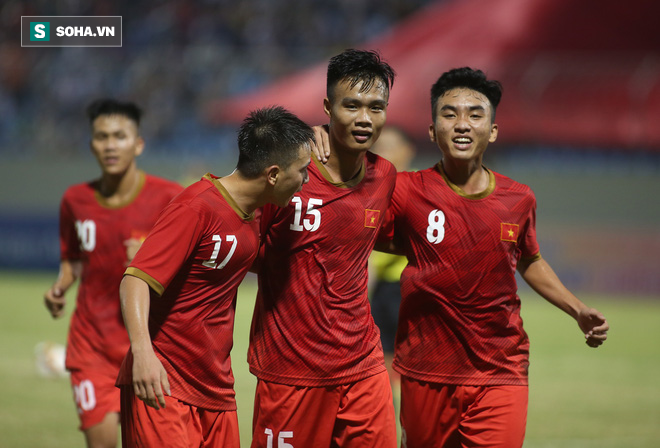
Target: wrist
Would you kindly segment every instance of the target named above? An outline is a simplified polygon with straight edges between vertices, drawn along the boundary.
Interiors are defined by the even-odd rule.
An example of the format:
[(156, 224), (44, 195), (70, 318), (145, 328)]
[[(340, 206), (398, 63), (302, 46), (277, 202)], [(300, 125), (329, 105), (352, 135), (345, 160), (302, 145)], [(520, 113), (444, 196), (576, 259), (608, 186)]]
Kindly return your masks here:
[(153, 353), (153, 348), (150, 341), (138, 341), (140, 342), (131, 343), (131, 351), (134, 356), (140, 356), (149, 353)]

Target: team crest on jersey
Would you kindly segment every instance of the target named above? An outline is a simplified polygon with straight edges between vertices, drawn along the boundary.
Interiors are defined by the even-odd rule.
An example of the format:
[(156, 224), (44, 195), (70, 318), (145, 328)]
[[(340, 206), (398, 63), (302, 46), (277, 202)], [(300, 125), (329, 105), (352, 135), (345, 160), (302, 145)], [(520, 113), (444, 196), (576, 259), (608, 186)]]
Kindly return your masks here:
[(505, 223), (501, 223), (501, 241), (517, 242), (518, 237), (519, 233), (519, 225), (517, 224)]
[(371, 228), (377, 228), (379, 222), (380, 216), (380, 210), (375, 210), (365, 209), (365, 216), (364, 227)]

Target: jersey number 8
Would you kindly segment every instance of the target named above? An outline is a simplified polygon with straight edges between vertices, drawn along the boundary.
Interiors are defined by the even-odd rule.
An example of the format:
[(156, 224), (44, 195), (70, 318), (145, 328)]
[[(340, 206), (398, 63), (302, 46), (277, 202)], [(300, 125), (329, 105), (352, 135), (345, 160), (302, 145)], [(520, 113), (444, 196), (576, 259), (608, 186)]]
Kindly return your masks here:
[(444, 226), (445, 222), (445, 214), (440, 210), (434, 210), (429, 213), (428, 220), (428, 224), (426, 236), (428, 241), (433, 244), (437, 244), (441, 242), (444, 238), (445, 234), (445, 230)]

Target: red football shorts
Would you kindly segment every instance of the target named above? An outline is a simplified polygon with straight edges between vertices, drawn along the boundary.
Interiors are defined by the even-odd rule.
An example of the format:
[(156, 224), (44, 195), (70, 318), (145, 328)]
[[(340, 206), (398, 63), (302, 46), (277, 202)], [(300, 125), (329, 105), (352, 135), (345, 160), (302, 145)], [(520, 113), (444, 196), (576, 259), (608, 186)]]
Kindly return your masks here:
[(240, 448), (240, 438), (236, 411), (212, 411), (189, 405), (169, 396), (165, 396), (166, 407), (158, 410), (148, 406), (136, 397), (132, 386), (121, 386), (121, 420), (122, 444), (123, 448), (150, 447), (186, 448), (195, 447)]
[(108, 413), (120, 413), (120, 396), (119, 391), (115, 386), (117, 373), (116, 369), (110, 369), (104, 365), (102, 369), (86, 368), (82, 370), (79, 369), (70, 371), (70, 379), (74, 396), (81, 424), (79, 429), (84, 431), (97, 424), (101, 423)]
[(474, 447), (505, 448), (522, 447), (525, 433), (528, 401), (528, 386), (461, 386), (421, 382), (402, 375), (401, 382), (401, 402), (402, 448), (409, 448), (460, 448)]
[(395, 448), (397, 443), (394, 410), (388, 374), (384, 371), (371, 377), (345, 385), (322, 387), (309, 387), (284, 385), (259, 380), (256, 389), (253, 428), (252, 448), (299, 447), (322, 447), (339, 446), (343, 448)]

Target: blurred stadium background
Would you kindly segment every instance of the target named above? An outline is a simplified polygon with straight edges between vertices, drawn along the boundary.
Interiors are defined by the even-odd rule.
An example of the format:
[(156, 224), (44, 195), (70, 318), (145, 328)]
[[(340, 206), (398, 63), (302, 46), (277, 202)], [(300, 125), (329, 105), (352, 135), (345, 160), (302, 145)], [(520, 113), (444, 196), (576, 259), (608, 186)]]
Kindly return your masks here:
[[(0, 270), (55, 273), (58, 263), (57, 216), (59, 201), (67, 185), (93, 178), (99, 172), (88, 150), (89, 129), (83, 109), (92, 99), (105, 95), (138, 102), (146, 112), (142, 129), (148, 147), (139, 163), (144, 170), (188, 184), (208, 171), (221, 176), (233, 170), (236, 156), (235, 140), (238, 123), (249, 108), (280, 103), (313, 124), (322, 123), (321, 105), (325, 83), (327, 58), (349, 47), (378, 49), (399, 74), (393, 89), (387, 123), (404, 128), (419, 147), (414, 168), (425, 168), (438, 160), (437, 150), (426, 138), (430, 115), (427, 90), (443, 70), (466, 65), (481, 69), (504, 84), (504, 96), (498, 114), (500, 140), (489, 148), (486, 158), (488, 166), (532, 187), (538, 198), (538, 229), (542, 252), (570, 288), (589, 297), (636, 299), (656, 314), (660, 297), (660, 103), (660, 34), (656, 32), (660, 3), (654, 0), (379, 0), (225, 0), (163, 1), (4, 0), (0, 5)], [(21, 48), (20, 17), (28, 15), (122, 15), (124, 45), (120, 48)], [(16, 299), (41, 302), (40, 296), (10, 298), (4, 290), (1, 302)], [(660, 387), (655, 381), (655, 398)]]

